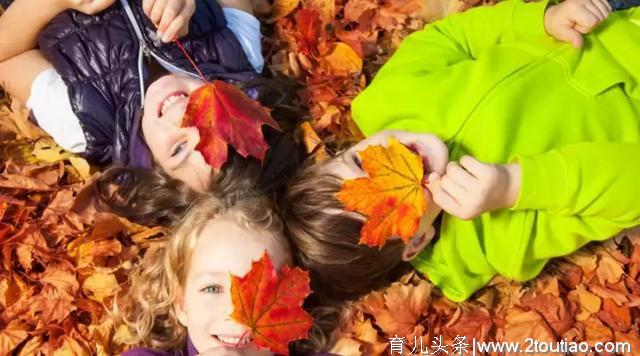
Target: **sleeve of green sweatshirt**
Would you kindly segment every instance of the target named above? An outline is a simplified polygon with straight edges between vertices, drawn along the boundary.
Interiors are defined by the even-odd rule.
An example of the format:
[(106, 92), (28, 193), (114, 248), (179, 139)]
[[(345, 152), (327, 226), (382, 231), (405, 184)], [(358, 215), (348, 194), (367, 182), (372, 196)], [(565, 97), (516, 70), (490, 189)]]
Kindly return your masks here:
[(407, 129), (414, 132), (424, 129), (417, 115), (424, 104), (419, 95), (414, 94), (432, 86), (425, 75), (462, 61), (474, 59), (485, 49), (507, 39), (512, 40), (527, 36), (546, 36), (544, 25), (544, 13), (549, 0), (533, 3), (526, 3), (520, 0), (508, 0), (492, 6), (485, 6), (471, 9), (463, 13), (452, 14), (441, 20), (433, 23), (405, 38), (399, 48), (377, 74), (370, 86), (354, 99), (352, 106), (352, 113), (362, 131), (367, 135), (386, 129)]
[(531, 156), (521, 155), (515, 156), (512, 160), (520, 163), (522, 176), (520, 194), (515, 205), (512, 209), (517, 210), (527, 209), (546, 210), (553, 214), (565, 216), (578, 215), (584, 219), (607, 220), (614, 225), (626, 226), (633, 223), (638, 224), (640, 215), (640, 167), (635, 163), (640, 162), (640, 144), (612, 142), (589, 142), (569, 145), (540, 155)]
[(411, 262), (419, 270), (427, 275), (443, 292), (447, 297), (455, 301), (465, 300), (489, 281), (495, 273), (520, 281), (528, 280), (538, 275), (550, 259), (570, 254), (589, 242), (606, 240), (620, 231), (640, 224), (640, 167), (635, 163), (640, 162), (640, 144), (607, 142), (573, 144), (539, 155), (528, 156), (522, 155), (512, 158), (522, 165), (522, 184), (521, 193), (515, 207), (509, 210), (500, 210), (480, 216), (480, 220), (464, 221), (448, 215), (444, 216), (440, 232), (440, 239)]
[(640, 168), (637, 164), (640, 160), (640, 144), (615, 142), (589, 142), (569, 145), (538, 156), (514, 156), (514, 161), (520, 161), (522, 172), (522, 183), (520, 196), (515, 206), (509, 211), (505, 211), (505, 218), (500, 218), (499, 214), (492, 214), (486, 217), (491, 220), (491, 228), (510, 232), (507, 234), (492, 234), (493, 238), (484, 243), (487, 260), (500, 274), (519, 280), (526, 280), (534, 277), (539, 273), (550, 258), (571, 254), (588, 242), (606, 240), (624, 229), (640, 225)]

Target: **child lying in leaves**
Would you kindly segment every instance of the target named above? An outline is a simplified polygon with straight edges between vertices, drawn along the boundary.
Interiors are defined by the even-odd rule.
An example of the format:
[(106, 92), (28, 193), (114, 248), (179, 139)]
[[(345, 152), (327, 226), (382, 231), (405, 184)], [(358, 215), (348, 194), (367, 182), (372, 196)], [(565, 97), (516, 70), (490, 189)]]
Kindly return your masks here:
[(214, 192), (201, 198), (177, 225), (169, 238), (157, 250), (150, 249), (132, 277), (130, 288), (118, 313), (133, 335), (131, 343), (151, 347), (131, 349), (123, 354), (128, 356), (161, 355), (268, 355), (289, 353), (289, 342), (306, 338), (313, 319), (302, 308), (303, 301), (310, 292), (308, 273), (296, 268), (290, 268), (292, 256), (288, 241), (283, 234), (283, 227), (269, 200), (253, 189), (254, 178), (240, 170), (234, 180), (218, 181)]
[[(283, 205), (284, 217), (299, 263), (311, 271), (313, 290), (328, 303), (353, 299), (386, 285), (408, 267), (402, 260), (409, 260), (453, 301), (463, 301), (498, 274), (520, 281), (535, 277), (551, 258), (571, 253), (590, 241), (603, 241), (625, 228), (640, 224), (639, 185), (640, 172), (632, 162), (640, 160), (640, 87), (640, 72), (635, 60), (640, 53), (640, 12), (636, 9), (611, 13), (604, 3), (571, 0), (558, 5), (512, 1), (451, 16), (409, 36), (364, 92), (352, 102), (353, 118), (366, 135), (373, 135), (334, 159), (305, 169), (289, 186)], [(386, 144), (390, 135), (421, 155), (426, 162), (430, 190), (425, 192), (429, 206), (417, 234), (407, 245), (395, 238), (380, 247), (369, 247), (359, 243), (365, 217), (346, 209), (335, 197), (344, 180), (365, 176), (358, 153), (371, 144)], [(571, 41), (578, 49), (551, 38), (548, 33)], [(581, 34), (594, 30), (583, 41)]]
[[(124, 1), (108, 0), (61, 0), (41, 2), (36, 0), (1, 1), (6, 10), (0, 18), (0, 80), (10, 94), (27, 104), (39, 126), (49, 133), (61, 147), (80, 154), (96, 166), (119, 165), (100, 177), (98, 197), (119, 214), (140, 223), (166, 223), (173, 218), (173, 210), (166, 206), (167, 200), (192, 202), (193, 193), (205, 191), (211, 181), (212, 168), (196, 148), (199, 142), (198, 129), (183, 126), (182, 120), (192, 93), (209, 81), (217, 79), (237, 84), (251, 97), (274, 109), (273, 116), (280, 120), (296, 114), (278, 107), (278, 101), (285, 100), (287, 90), (261, 77), (264, 62), (261, 50), (260, 24), (251, 12), (251, 3), (247, 0), (202, 1), (186, 0), (157, 1), (149, 0)], [(264, 129), (272, 149), (284, 140), (277, 130)], [(185, 54), (174, 40), (177, 36), (189, 55)], [(175, 191), (172, 197), (157, 193)], [(286, 155), (294, 156), (289, 149)]]

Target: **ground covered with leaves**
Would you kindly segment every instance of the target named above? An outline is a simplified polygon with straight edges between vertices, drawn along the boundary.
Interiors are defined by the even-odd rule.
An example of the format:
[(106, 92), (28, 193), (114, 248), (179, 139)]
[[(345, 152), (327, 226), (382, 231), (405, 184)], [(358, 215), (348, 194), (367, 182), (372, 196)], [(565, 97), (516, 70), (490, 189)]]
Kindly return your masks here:
[[(145, 250), (154, 244), (154, 239), (166, 233), (163, 228), (139, 226), (112, 214), (96, 212), (84, 188), (95, 172), (80, 158), (62, 151), (40, 130), (27, 122), (25, 110), (19, 104), (2, 95), (0, 110), (0, 354), (34, 355), (112, 355), (123, 351), (127, 330), (115, 326), (109, 312), (116, 295), (126, 291), (126, 277)], [(589, 245), (570, 256), (552, 261), (540, 276), (526, 283), (518, 283), (498, 277), (466, 302), (457, 304), (448, 300), (423, 276), (411, 274), (384, 290), (372, 293), (350, 307), (333, 352), (343, 355), (390, 354), (390, 337), (404, 337), (404, 352), (418, 354), (432, 346), (435, 336), (453, 354), (452, 344), (461, 336), (479, 341), (524, 341), (529, 338), (541, 341), (559, 340), (595, 342), (614, 341), (630, 343), (634, 354), (640, 352), (640, 234), (631, 230), (603, 243)], [(255, 0), (255, 7), (264, 24), (266, 57), (269, 71), (294, 78), (302, 84), (299, 101), (310, 109), (311, 121), (301, 127), (308, 149), (321, 152), (339, 149), (362, 137), (349, 116), (350, 100), (360, 92), (407, 34), (451, 12), (483, 4), (443, 0), (276, 0)]]

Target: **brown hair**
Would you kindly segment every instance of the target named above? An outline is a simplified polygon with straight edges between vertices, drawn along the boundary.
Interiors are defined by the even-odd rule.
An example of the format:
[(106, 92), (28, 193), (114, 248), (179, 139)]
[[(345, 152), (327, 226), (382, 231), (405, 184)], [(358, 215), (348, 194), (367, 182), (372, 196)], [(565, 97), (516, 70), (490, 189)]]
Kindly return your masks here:
[(198, 197), (199, 193), (189, 187), (181, 181), (169, 176), (159, 167), (149, 169), (119, 166), (107, 168), (93, 184), (93, 195), (100, 209), (113, 212), (138, 224), (170, 226), (181, 218)]
[(285, 249), (289, 250), (288, 241), (284, 238), (281, 220), (277, 216), (269, 199), (251, 189), (248, 185), (253, 179), (237, 179), (222, 180), (212, 193), (203, 195), (191, 208), (175, 227), (169, 238), (163, 241), (158, 249), (149, 251), (131, 276), (131, 286), (123, 304), (116, 309), (115, 313), (119, 320), (129, 328), (134, 337), (127, 342), (167, 350), (183, 347), (186, 337), (186, 329), (178, 320), (175, 308), (180, 288), (184, 286), (190, 265), (190, 259), (197, 244), (201, 230), (213, 219), (231, 217), (238, 225), (248, 229), (266, 231)]
[(302, 343), (304, 354), (316, 351), (328, 351), (334, 341), (334, 332), (347, 316), (349, 301), (357, 299), (373, 290), (385, 287), (410, 270), (411, 266), (407, 263), (403, 262), (401, 256), (404, 246), (401, 240), (388, 241), (382, 249), (373, 248), (359, 244), (360, 232), (364, 222), (352, 214), (345, 212), (342, 205), (335, 196), (341, 186), (342, 181), (337, 177), (321, 172), (322, 163), (308, 164), (290, 182), (280, 204), (281, 213), (285, 224), (285, 232), (289, 237), (297, 264), (301, 267), (309, 270), (311, 278), (311, 287), (314, 292), (307, 302), (306, 307), (314, 317), (314, 327), (308, 340)]
[(410, 268), (409, 264), (403, 262), (401, 256), (404, 246), (401, 240), (389, 241), (380, 249), (359, 244), (360, 232), (364, 221), (350, 213), (345, 212), (342, 205), (335, 196), (341, 185), (340, 178), (320, 172), (322, 164), (308, 165), (289, 184), (280, 206), (288, 235), (294, 248), (294, 253), (299, 265), (310, 270), (313, 288), (325, 302), (339, 302), (356, 299), (374, 290), (387, 286)]

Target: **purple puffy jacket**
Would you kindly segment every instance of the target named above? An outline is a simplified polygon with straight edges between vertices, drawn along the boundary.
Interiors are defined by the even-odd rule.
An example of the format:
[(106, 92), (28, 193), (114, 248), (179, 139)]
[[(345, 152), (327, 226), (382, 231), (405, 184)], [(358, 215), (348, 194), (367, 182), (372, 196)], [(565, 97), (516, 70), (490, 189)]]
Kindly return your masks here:
[[(113, 163), (144, 167), (151, 166), (151, 155), (142, 138), (140, 127), (145, 80), (148, 75), (145, 66), (146, 59), (153, 58), (158, 62), (172, 67), (175, 72), (196, 76), (195, 71), (176, 44), (164, 44), (155, 37), (156, 28), (142, 11), (142, 0), (122, 0), (99, 14), (90, 16), (74, 11), (67, 11), (57, 16), (40, 35), (39, 42), (40, 50), (60, 74), (68, 88), (72, 109), (78, 117), (87, 142), (87, 148), (83, 155), (93, 164), (102, 165)], [(180, 40), (208, 80), (220, 79), (232, 82), (247, 81), (258, 77), (236, 37), (228, 28), (221, 6), (214, 0), (196, 0), (196, 10), (190, 22), (189, 34)]]

